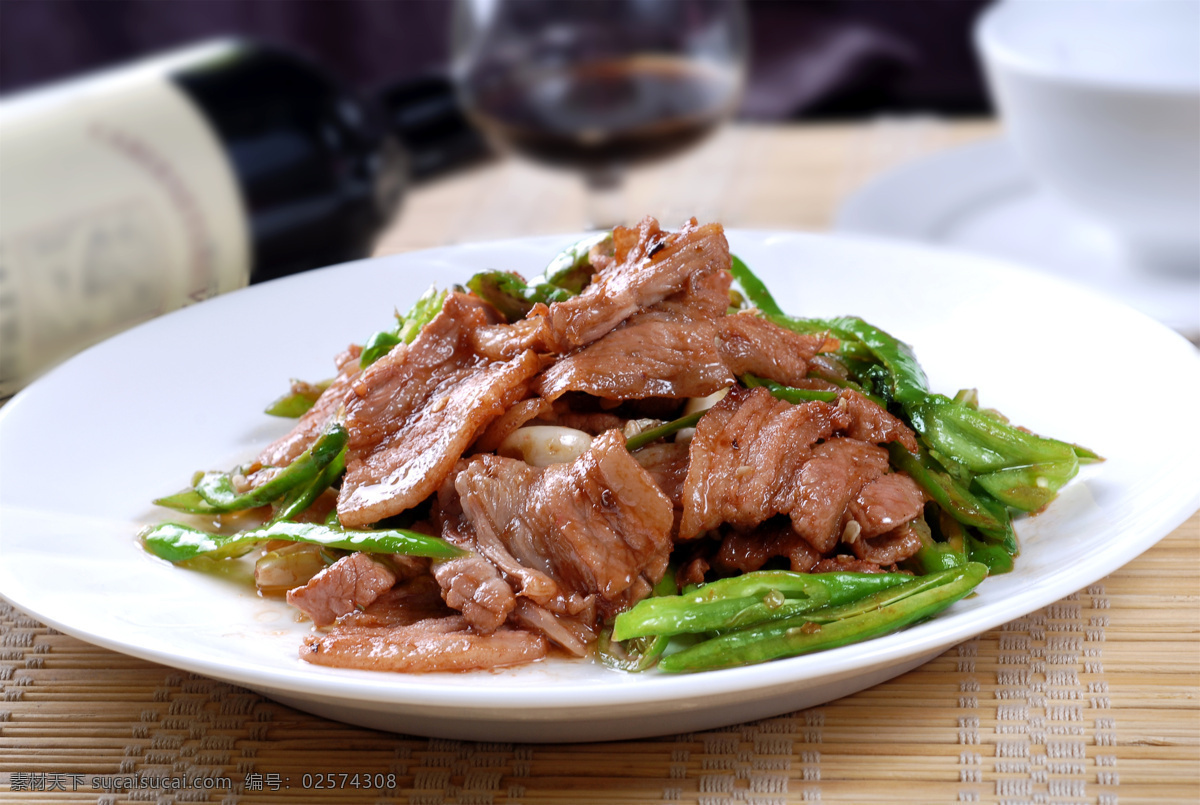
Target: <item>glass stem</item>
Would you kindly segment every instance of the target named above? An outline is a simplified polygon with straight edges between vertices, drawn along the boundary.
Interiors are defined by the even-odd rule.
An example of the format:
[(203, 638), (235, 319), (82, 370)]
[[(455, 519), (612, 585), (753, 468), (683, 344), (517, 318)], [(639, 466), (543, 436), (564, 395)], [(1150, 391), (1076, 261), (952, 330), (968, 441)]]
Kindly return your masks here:
[(602, 230), (611, 229), (615, 226), (625, 224), (624, 193), (624, 175), (618, 168), (610, 167), (591, 170), (585, 174), (587, 201), (587, 228), (594, 230)]

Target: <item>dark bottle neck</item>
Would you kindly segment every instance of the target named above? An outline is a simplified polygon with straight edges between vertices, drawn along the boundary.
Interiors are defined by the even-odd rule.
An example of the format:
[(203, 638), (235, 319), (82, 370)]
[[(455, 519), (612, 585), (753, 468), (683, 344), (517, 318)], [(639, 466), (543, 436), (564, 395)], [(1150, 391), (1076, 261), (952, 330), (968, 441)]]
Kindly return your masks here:
[(485, 140), (469, 122), (463, 113), (452, 82), (448, 78), (437, 75), (427, 75), (387, 86), (375, 94), (375, 101), (395, 137), (402, 143), (410, 161), (410, 175), (415, 182), (476, 162), (490, 153)]
[(222, 58), (176, 70), (172, 78), (203, 110), (221, 138), (241, 184), (253, 240), (252, 283), (313, 268), (359, 258), (369, 254), (376, 233), (398, 208), (408, 170), (402, 147), (388, 133), (386, 122), (371, 108), (313, 64), (290, 52), (256, 44), (243, 44)]

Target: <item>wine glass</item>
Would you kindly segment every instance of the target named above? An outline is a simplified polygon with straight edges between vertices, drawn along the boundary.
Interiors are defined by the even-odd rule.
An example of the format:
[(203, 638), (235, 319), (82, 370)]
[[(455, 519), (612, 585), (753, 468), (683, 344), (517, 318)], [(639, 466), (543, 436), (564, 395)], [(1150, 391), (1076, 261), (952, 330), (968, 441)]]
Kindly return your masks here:
[(547, 165), (582, 170), (588, 190), (589, 225), (603, 230), (623, 221), (621, 189), (624, 170), (631, 165), (665, 157), (697, 144), (734, 111), (744, 82), (746, 59), (746, 18), (741, 0), (459, 0), (454, 20), (453, 67), (460, 98), (466, 112), (498, 146)]

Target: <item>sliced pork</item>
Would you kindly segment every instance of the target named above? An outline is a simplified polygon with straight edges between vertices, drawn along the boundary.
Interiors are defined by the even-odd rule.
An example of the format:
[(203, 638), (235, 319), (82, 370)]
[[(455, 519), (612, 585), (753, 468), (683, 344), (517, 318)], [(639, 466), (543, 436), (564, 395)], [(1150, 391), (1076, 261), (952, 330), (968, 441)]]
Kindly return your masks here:
[(667, 312), (649, 312), (638, 316), (589, 345), (558, 361), (537, 379), (536, 391), (544, 397), (554, 399), (569, 391), (581, 391), (597, 397), (619, 400), (638, 399), (657, 396), (679, 398), (706, 396), (731, 384), (734, 380), (717, 349), (716, 330), (710, 322), (679, 319)]
[(496, 631), (505, 621), (516, 605), (512, 590), (494, 566), (481, 557), (472, 555), (440, 563), (434, 567), (433, 573), (442, 589), (445, 602), (450, 608), (460, 611), (474, 630), (482, 634), (490, 634)]
[(820, 553), (827, 553), (836, 547), (844, 532), (844, 520), (848, 508), (862, 488), (887, 471), (888, 465), (887, 451), (882, 448), (850, 438), (837, 438), (814, 447), (811, 460), (805, 463), (796, 479), (785, 513), (790, 515), (793, 528)]
[(694, 218), (678, 231), (663, 231), (654, 219), (646, 218), (634, 229), (618, 227), (614, 230), (614, 263), (596, 274), (592, 282), (579, 296), (550, 305), (547, 316), (551, 345), (556, 353), (563, 354), (601, 338), (638, 312), (694, 285), (703, 285), (706, 275), (727, 271), (730, 263), (728, 245), (722, 227), (716, 224), (698, 225)]
[(729, 532), (722, 538), (720, 546), (711, 559), (711, 565), (724, 573), (757, 571), (774, 557), (787, 557), (791, 571), (806, 572), (811, 570), (821, 558), (820, 554), (799, 534), (787, 523), (777, 524), (769, 522), (750, 532)]
[(420, 621), (404, 626), (362, 628), (336, 628), (327, 635), (307, 637), (300, 651), (301, 658), (313, 664), (367, 670), (417, 673), (475, 670), (520, 665), (543, 658), (547, 652), (547, 642), (541, 635), (506, 627), (486, 636), (473, 632), (464, 617), (452, 616)]
[(472, 447), (472, 452), (494, 452), (509, 435), (533, 419), (550, 415), (553, 409), (551, 401), (541, 398), (533, 398), (517, 403), (488, 426)]
[(396, 576), (391, 570), (364, 553), (359, 552), (343, 558), (316, 574), (307, 584), (287, 592), (287, 601), (307, 614), (317, 626), (328, 626), (341, 616), (372, 604), (382, 594), (395, 584)]
[(700, 420), (690, 446), (688, 472), (683, 491), (683, 513), (679, 537), (687, 541), (727, 523), (748, 531), (773, 515), (789, 512), (797, 478), (804, 463), (811, 457), (811, 444), (831, 437), (841, 424), (836, 407), (818, 401), (794, 405), (775, 399), (766, 390), (734, 388)]
[(861, 537), (870, 539), (879, 536), (915, 519), (922, 512), (926, 499), (925, 493), (907, 473), (891, 473), (882, 476), (865, 485), (848, 507), (849, 516), (859, 524)]
[(882, 573), (886, 570), (877, 563), (846, 555), (837, 555), (820, 560), (809, 572), (816, 573), (844, 572), (867, 573)]
[[(553, 400), (569, 390), (613, 400), (629, 400), (656, 397), (681, 398), (706, 396), (731, 384), (734, 380), (718, 348), (718, 324), (728, 309), (731, 275), (727, 269), (704, 269), (686, 274), (675, 292), (653, 304), (641, 308), (619, 326), (558, 361), (536, 381), (540, 394)], [(636, 242), (629, 253), (637, 253)], [(551, 307), (552, 316), (555, 309), (566, 302)]]
[(877, 444), (897, 442), (913, 453), (919, 451), (915, 434), (908, 426), (857, 391), (846, 389), (839, 393), (838, 405), (846, 409), (849, 418), (845, 433), (849, 437)]
[(753, 312), (747, 311), (722, 318), (719, 324), (719, 347), (722, 358), (733, 374), (739, 376), (751, 374), (791, 386), (805, 385), (809, 362), (819, 351), (835, 349), (837, 342), (829, 339), (823, 334), (800, 334), (779, 326)]
[(511, 324), (491, 324), (471, 333), (472, 346), (477, 353), (493, 360), (509, 360), (527, 350), (533, 350), (539, 353), (551, 352), (552, 337), (547, 318), (548, 310), (544, 304), (537, 304), (524, 318)]
[(398, 347), (363, 371), (352, 383), (346, 407), (346, 422), (349, 438), (346, 461), (347, 469), (338, 500), (338, 516), (346, 527), (362, 527), (411, 508), (435, 492), (462, 454), (483, 430), (526, 393), (528, 382), (541, 366), (536, 355), (529, 350), (508, 361), (491, 361), (472, 350), (470, 333), (487, 322), (481, 304), (460, 293), (448, 294), (441, 311), (407, 348)]
[[(907, 427), (859, 395), (841, 397), (836, 403), (810, 402), (794, 405), (775, 399), (764, 389), (734, 389), (702, 419), (690, 444), (688, 471), (683, 490), (683, 511), (679, 529), (680, 539), (692, 539), (726, 524), (747, 532), (775, 515), (788, 515), (794, 530), (822, 555), (833, 549), (842, 536), (847, 509), (866, 485), (888, 472), (888, 452), (872, 443), (840, 435), (860, 432), (880, 441), (903, 438)], [(875, 409), (864, 412), (856, 397)]]
[(349, 612), (339, 617), (337, 623), (339, 629), (403, 626), (419, 621), (459, 614), (450, 610), (443, 601), (440, 587), (434, 577), (428, 573), (399, 582), (362, 609)]
[(633, 456), (643, 468), (647, 470), (659, 488), (676, 508), (682, 507), (683, 488), (688, 469), (688, 445), (668, 441), (649, 445), (635, 452)]
[(629, 420), (616, 414), (603, 411), (571, 411), (564, 406), (560, 411), (561, 397), (555, 405), (552, 411), (538, 417), (539, 421), (579, 430), (593, 436), (597, 436), (609, 430), (622, 430)]
[(857, 559), (881, 565), (893, 564), (909, 558), (917, 553), (922, 544), (919, 534), (909, 521), (879, 536), (872, 538), (861, 537), (853, 543), (852, 547)]
[[(627, 453), (621, 433), (610, 431), (597, 438), (588, 452), (570, 464), (557, 464), (538, 471), (517, 460), (490, 455), (476, 456), (454, 479), (466, 526), (473, 534), (478, 551), (519, 582), (521, 595), (557, 612), (574, 616), (588, 596), (597, 596), (603, 609), (627, 605), (644, 596), (664, 574), (671, 548), (672, 506), (649, 474)], [(557, 589), (550, 596), (544, 580), (550, 580)], [(520, 565), (515, 569), (505, 553)]]

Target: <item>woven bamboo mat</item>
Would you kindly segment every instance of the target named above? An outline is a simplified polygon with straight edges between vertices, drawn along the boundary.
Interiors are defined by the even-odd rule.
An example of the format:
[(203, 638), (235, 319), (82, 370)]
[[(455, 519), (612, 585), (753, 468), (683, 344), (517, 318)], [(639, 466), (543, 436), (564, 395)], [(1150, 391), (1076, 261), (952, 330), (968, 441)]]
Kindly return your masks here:
[[(1200, 513), (1124, 569), (1060, 602), (960, 645), (917, 670), (858, 694), (813, 709), (719, 730), (641, 741), (572, 746), (487, 744), (397, 736), (343, 725), (292, 710), (234, 686), (117, 654), (71, 639), (0, 603), (0, 803), (380, 803), (504, 805), (678, 802), (701, 804), (824, 802), (983, 802), (1016, 805), (1200, 803)], [(847, 127), (730, 130), (690, 157), (633, 178), (629, 207), (673, 220), (691, 213), (733, 226), (824, 228), (841, 198), (879, 170), (936, 149), (990, 134), (992, 126), (908, 120)], [(570, 179), (512, 163), (500, 163), (414, 192), (401, 220), (382, 241), (384, 252), (484, 238), (581, 229), (583, 197)], [(156, 784), (130, 791), (130, 776)]]

